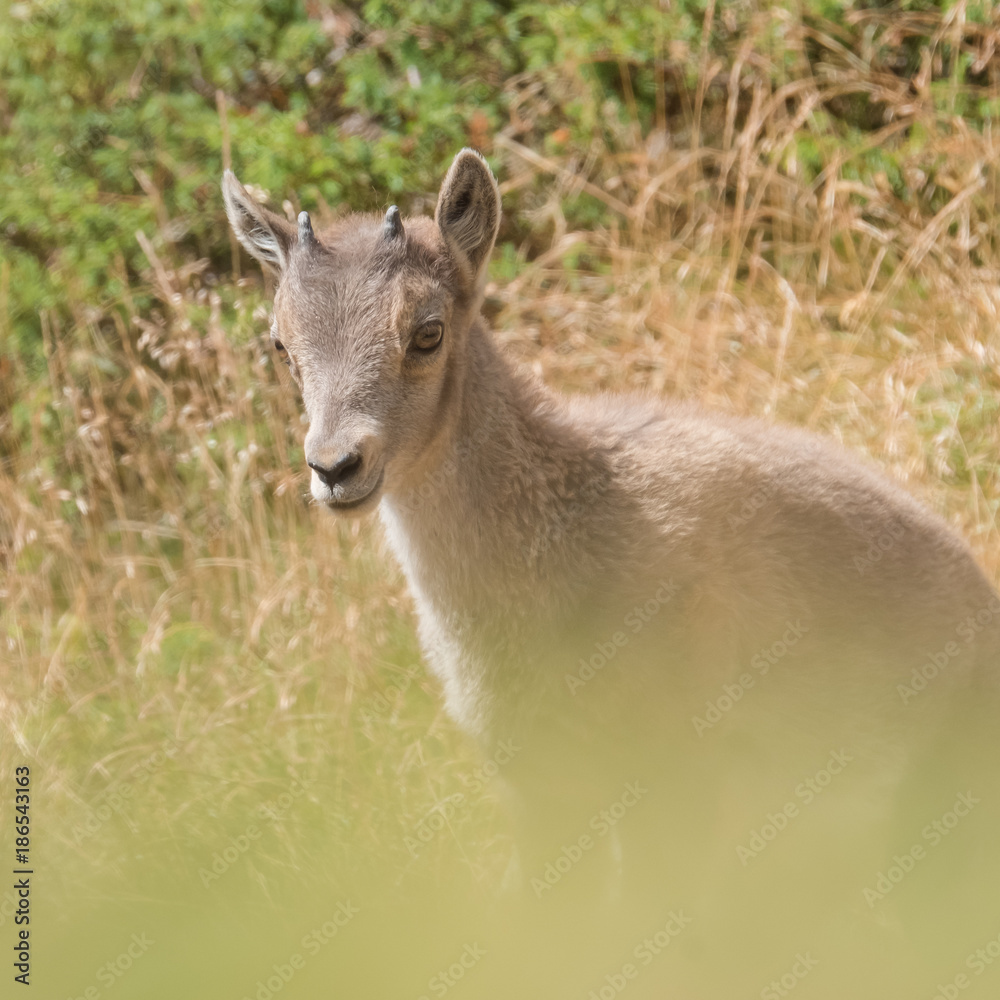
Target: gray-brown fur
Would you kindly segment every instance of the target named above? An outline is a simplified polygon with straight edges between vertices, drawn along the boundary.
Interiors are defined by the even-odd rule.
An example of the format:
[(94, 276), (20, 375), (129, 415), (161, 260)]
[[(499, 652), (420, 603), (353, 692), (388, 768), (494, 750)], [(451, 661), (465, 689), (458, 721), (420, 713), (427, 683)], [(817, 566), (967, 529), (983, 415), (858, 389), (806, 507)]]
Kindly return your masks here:
[[(714, 761), (720, 788), (741, 768), (775, 767), (777, 789), (803, 761), (839, 742), (853, 746), (876, 787), (904, 777), (967, 708), (995, 695), (1000, 657), (1000, 600), (964, 545), (942, 520), (864, 461), (810, 434), (640, 396), (562, 397), (504, 357), (479, 314), (484, 276), (501, 217), (498, 187), (481, 156), (463, 149), (445, 177), (435, 218), (407, 218), (397, 239), (386, 239), (386, 219), (352, 215), (303, 246), (290, 225), (255, 205), (230, 173), (224, 183), (227, 211), (242, 244), (281, 276), (275, 300), (276, 337), (286, 346), (309, 420), (305, 457), (327, 471), (346, 455), (360, 456), (348, 477), (331, 485), (313, 471), (312, 497), (344, 513), (378, 511), (416, 603), (422, 646), (456, 720), (487, 745), (515, 736), (538, 748), (534, 757), (526, 751), (508, 775), (540, 812), (556, 784), (571, 799), (583, 773), (614, 781), (652, 760)], [(747, 670), (752, 657), (796, 621), (809, 623), (779, 679), (764, 686), (709, 739), (692, 730), (692, 717)], [(575, 691), (567, 677), (667, 580), (671, 597), (599, 674)], [(898, 691), (915, 669), (953, 640), (961, 647), (926, 692), (904, 704)], [(439, 348), (420, 354), (410, 339), (437, 321), (444, 330)], [(978, 614), (980, 626), (967, 642), (961, 623)]]

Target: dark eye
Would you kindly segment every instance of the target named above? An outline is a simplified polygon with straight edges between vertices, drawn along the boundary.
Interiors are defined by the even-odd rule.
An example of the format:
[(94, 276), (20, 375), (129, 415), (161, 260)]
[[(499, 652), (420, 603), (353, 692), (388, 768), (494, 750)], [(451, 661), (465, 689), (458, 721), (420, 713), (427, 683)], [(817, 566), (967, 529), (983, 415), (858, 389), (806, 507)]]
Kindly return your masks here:
[(429, 352), (437, 348), (443, 337), (443, 324), (437, 321), (433, 321), (425, 324), (417, 329), (414, 334), (411, 343), (413, 348), (421, 352)]
[(287, 350), (281, 341), (276, 338), (272, 338), (272, 344), (280, 359), (287, 364), (289, 363), (289, 358)]

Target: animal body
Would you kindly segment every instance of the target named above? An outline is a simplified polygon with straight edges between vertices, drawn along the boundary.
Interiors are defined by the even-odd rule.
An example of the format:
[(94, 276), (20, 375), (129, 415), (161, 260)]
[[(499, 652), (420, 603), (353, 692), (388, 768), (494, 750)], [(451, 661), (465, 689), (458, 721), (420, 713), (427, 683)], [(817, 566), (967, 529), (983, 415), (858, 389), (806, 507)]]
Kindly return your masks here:
[[(991, 739), (1000, 664), (1000, 599), (960, 539), (935, 515), (865, 462), (810, 434), (641, 396), (560, 396), (505, 358), (480, 315), (482, 290), (501, 215), (499, 190), (483, 158), (463, 149), (446, 174), (434, 218), (350, 216), (318, 235), (303, 212), (296, 227), (257, 204), (230, 172), (222, 185), (230, 222), (245, 248), (278, 276), (271, 338), (300, 388), (309, 424), (305, 445), (313, 499), (345, 517), (377, 511), (416, 603), (421, 643), (453, 717), (492, 754), (503, 743), (521, 748), (504, 770), (529, 845), (523, 877), (541, 906), (564, 889), (545, 877), (550, 864), (582, 853), (581, 835), (602, 843), (615, 867), (620, 834), (622, 878), (636, 887), (632, 914), (653, 908), (670, 892), (699, 899), (718, 940), (741, 929), (747, 969), (759, 958), (751, 913), (766, 912), (767, 933), (813, 925), (823, 934), (829, 912), (852, 912), (892, 852), (963, 793), (996, 789)], [(593, 818), (610, 808), (620, 829), (605, 837)], [(977, 895), (962, 873), (954, 877), (968, 909)], [(779, 850), (763, 833), (794, 827)], [(927, 912), (942, 898), (927, 891)], [(972, 841), (986, 843), (988, 825)]]

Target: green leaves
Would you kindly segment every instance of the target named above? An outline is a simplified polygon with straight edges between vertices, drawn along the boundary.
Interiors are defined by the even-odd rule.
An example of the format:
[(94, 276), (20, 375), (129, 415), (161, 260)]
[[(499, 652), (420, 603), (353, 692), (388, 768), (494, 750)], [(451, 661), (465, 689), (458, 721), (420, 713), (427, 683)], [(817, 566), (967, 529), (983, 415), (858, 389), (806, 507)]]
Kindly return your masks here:
[[(11, 274), (0, 350), (37, 358), (41, 348), (40, 310), (54, 311), (72, 339), (84, 316), (107, 316), (150, 265), (134, 238), (138, 229), (173, 260), (208, 259), (213, 274), (230, 268), (230, 248), (218, 190), (226, 130), (233, 164), (245, 179), (268, 192), (273, 206), (381, 208), (390, 199), (425, 212), (454, 149), (469, 143), (489, 151), (493, 136), (503, 128), (518, 141), (629, 200), (629, 158), (655, 135), (654, 149), (683, 149), (693, 136), (714, 149), (746, 124), (755, 88), (765, 94), (803, 77), (832, 96), (816, 101), (791, 143), (771, 145), (761, 153), (810, 182), (837, 159), (847, 179), (940, 209), (954, 188), (935, 186), (932, 162), (908, 171), (926, 138), (925, 118), (915, 114), (908, 136), (872, 147), (872, 136), (897, 114), (889, 101), (964, 120), (973, 130), (996, 117), (998, 102), (984, 82), (991, 72), (983, 25), (991, 24), (992, 4), (969, 5), (962, 35), (941, 31), (938, 6), (906, 2), (892, 16), (880, 7), (810, 0), (796, 14), (767, 4), (716, 5), (709, 20), (705, 3), (620, 0), (515, 3), (507, 0), (376, 0), (348, 5), (312, 5), (299, 0), (147, 1), (122, 7), (107, 0), (24, 0), (5, 6), (0, 65), (5, 82), (0, 117), (0, 247)], [(570, 186), (559, 207), (569, 228), (595, 228), (609, 222), (608, 203)], [(801, 90), (772, 106), (766, 129), (795, 116)], [(531, 209), (537, 190), (526, 184), (506, 196)], [(507, 224), (521, 241), (516, 214), (511, 203)]]

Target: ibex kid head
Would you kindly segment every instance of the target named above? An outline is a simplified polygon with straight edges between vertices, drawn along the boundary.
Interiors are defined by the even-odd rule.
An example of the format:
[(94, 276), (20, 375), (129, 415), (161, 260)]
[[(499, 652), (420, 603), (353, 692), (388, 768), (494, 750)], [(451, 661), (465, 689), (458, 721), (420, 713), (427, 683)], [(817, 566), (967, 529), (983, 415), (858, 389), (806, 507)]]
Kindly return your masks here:
[(297, 227), (256, 203), (230, 170), (224, 175), (223, 190), (229, 221), (244, 248), (278, 277), (270, 339), (300, 388), (309, 424), (304, 446), (314, 499), (339, 512), (358, 514), (372, 510), (383, 493), (404, 493), (414, 485), (421, 467), (441, 436), (450, 432), (458, 407), (469, 329), (477, 317), (489, 258), (497, 235), (501, 211), (498, 186), (482, 156), (466, 148), (457, 155), (443, 182), (434, 219), (419, 217), (402, 220), (395, 205), (382, 217), (353, 214), (317, 235), (306, 212), (299, 214)]

